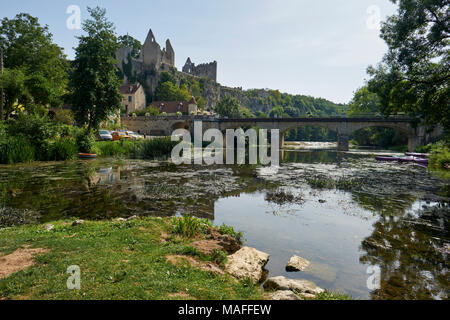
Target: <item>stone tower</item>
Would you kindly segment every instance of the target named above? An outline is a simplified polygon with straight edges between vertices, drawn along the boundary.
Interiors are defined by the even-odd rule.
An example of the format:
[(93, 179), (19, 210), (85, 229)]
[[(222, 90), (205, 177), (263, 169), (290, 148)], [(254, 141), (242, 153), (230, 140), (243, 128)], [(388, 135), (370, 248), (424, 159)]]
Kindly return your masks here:
[(157, 70), (161, 62), (163, 53), (160, 46), (156, 41), (155, 37), (151, 29), (150, 29), (146, 39), (141, 49), (141, 54), (139, 59), (143, 62), (144, 66), (155, 67)]
[(215, 61), (210, 63), (200, 64), (196, 66), (191, 60), (189, 56), (186, 62), (182, 69), (183, 72), (192, 75), (199, 77), (205, 77), (214, 81), (217, 82), (217, 62)]

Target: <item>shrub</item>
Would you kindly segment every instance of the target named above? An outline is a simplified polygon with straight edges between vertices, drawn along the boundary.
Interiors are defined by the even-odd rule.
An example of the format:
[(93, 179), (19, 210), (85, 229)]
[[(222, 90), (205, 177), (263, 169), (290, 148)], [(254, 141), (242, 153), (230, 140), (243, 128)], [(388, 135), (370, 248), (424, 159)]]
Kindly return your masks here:
[(152, 106), (148, 106), (150, 107), (147, 107), (146, 111), (149, 115), (154, 116), (158, 116), (160, 114), (160, 110), (157, 108)]
[(195, 236), (200, 230), (202, 224), (200, 220), (190, 215), (186, 214), (183, 217), (179, 218), (174, 218), (172, 222), (173, 222), (174, 226), (174, 231), (175, 233), (185, 237), (191, 238)]
[(36, 146), (41, 145), (44, 141), (55, 137), (57, 133), (57, 129), (55, 125), (45, 116), (31, 115), (27, 115), (20, 113), (16, 118), (9, 121), (8, 124), (8, 131), (9, 135), (14, 136), (22, 135), (26, 137)]
[(7, 164), (11, 164), (25, 162), (33, 161), (35, 158), (35, 151), (34, 147), (30, 141), (23, 135), (19, 135), (14, 137), (10, 137), (1, 141), (0, 142), (0, 163)]
[(235, 238), (238, 242), (242, 244), (243, 233), (240, 231), (235, 231), (233, 227), (223, 224), (219, 227), (219, 231), (223, 234), (226, 234), (231, 236)]
[(156, 157), (162, 156), (171, 155), (172, 149), (179, 143), (175, 141), (171, 141), (171, 137), (165, 137), (161, 138), (156, 138), (148, 140), (143, 141), (142, 144), (141, 157), (149, 159)]
[(74, 116), (72, 111), (70, 110), (58, 110), (54, 112), (53, 121), (67, 125), (73, 125), (74, 121)]
[(74, 138), (66, 137), (56, 140), (56, 141), (51, 147), (51, 151), (50, 155), (49, 160), (60, 161), (66, 160), (70, 160), (74, 158), (78, 150), (78, 147), (76, 142)]
[(431, 167), (439, 169), (449, 169), (450, 167), (450, 146), (446, 145), (444, 142), (440, 142), (435, 145), (431, 148), (431, 154), (429, 158), (430, 163)]
[(89, 153), (94, 151), (95, 143), (95, 138), (93, 134), (90, 130), (86, 129), (83, 130), (78, 132), (76, 136), (76, 143), (78, 147), (78, 151), (84, 153)]
[(224, 251), (216, 249), (214, 249), (210, 256), (211, 261), (222, 267), (224, 267), (227, 261), (227, 255)]

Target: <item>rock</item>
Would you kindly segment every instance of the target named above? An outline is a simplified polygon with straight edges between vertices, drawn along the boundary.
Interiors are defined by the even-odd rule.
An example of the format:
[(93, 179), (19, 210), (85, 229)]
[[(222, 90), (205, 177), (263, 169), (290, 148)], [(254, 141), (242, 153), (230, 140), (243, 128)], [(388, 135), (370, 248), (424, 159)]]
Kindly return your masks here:
[(296, 294), (289, 290), (279, 290), (269, 295), (269, 299), (272, 300), (301, 300)]
[(200, 252), (205, 255), (209, 255), (213, 253), (214, 250), (223, 250), (223, 247), (219, 245), (218, 241), (214, 240), (200, 240), (202, 241), (197, 241), (190, 244), (191, 246), (195, 248)]
[(287, 265), (286, 266), (286, 271), (304, 271), (306, 267), (308, 267), (310, 264), (311, 263), (307, 260), (301, 257), (294, 255), (295, 256), (291, 257)]
[(264, 274), (263, 269), (269, 260), (270, 255), (268, 254), (249, 247), (244, 247), (228, 257), (228, 260), (225, 266), (225, 271), (236, 278), (241, 280), (249, 278), (255, 283), (258, 283), (262, 278)]
[[(289, 279), (282, 276), (277, 277), (271, 277), (265, 282), (263, 286), (265, 290), (289, 290), (294, 291), (302, 295), (309, 294), (307, 295), (316, 295), (325, 291), (314, 284), (315, 283), (305, 280), (299, 280)], [(313, 297), (309, 296), (307, 297)]]
[(139, 218), (138, 217), (137, 215), (136, 215), (134, 215), (129, 217), (125, 220), (128, 221), (134, 220)]
[(52, 224), (48, 224), (44, 226), (44, 229), (48, 231), (52, 230), (54, 227), (54, 225)]
[(222, 234), (216, 230), (212, 229), (210, 229), (207, 238), (211, 240), (213, 240), (229, 254), (232, 254), (236, 252), (241, 249), (241, 246), (239, 242), (233, 237), (227, 234)]
[(77, 220), (75, 220), (72, 224), (72, 226), (76, 226), (79, 225), (84, 224), (85, 221), (81, 219)]

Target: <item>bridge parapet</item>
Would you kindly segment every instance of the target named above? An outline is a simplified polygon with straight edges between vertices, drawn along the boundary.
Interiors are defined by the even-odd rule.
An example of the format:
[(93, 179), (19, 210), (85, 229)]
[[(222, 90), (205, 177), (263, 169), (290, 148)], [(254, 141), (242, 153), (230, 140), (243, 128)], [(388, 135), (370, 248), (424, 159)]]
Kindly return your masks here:
[(425, 127), (414, 128), (411, 124), (413, 119), (409, 117), (399, 116), (385, 118), (385, 117), (330, 117), (284, 118), (245, 118), (233, 119), (219, 118), (215, 116), (200, 116), (177, 116), (121, 117), (122, 125), (133, 131), (139, 131), (148, 135), (164, 135), (169, 136), (177, 129), (186, 129), (193, 132), (195, 121), (202, 121), (203, 125), (203, 131), (210, 129), (217, 129), (223, 132), (229, 129), (234, 129), (252, 126), (268, 130), (275, 129), (279, 129), (281, 140), (286, 132), (293, 129), (305, 126), (318, 126), (336, 132), (338, 137), (338, 150), (347, 151), (349, 138), (351, 133), (358, 130), (369, 127), (387, 127), (396, 129), (405, 133), (409, 137), (408, 148), (411, 152), (418, 146), (424, 144), (432, 137), (436, 136), (436, 133), (431, 134), (427, 132)]

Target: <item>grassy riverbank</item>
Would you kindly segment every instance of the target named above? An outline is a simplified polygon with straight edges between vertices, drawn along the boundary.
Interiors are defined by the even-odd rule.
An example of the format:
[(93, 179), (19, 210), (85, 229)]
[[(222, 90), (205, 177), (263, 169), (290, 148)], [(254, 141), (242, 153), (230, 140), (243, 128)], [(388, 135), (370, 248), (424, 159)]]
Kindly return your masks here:
[[(34, 257), (34, 264), (28, 268), (12, 274), (6, 278), (0, 280), (0, 299), (225, 299), (260, 299), (264, 296), (261, 289), (247, 281), (237, 282), (231, 276), (202, 270), (200, 266), (212, 264), (216, 257), (203, 255), (188, 245), (194, 238), (187, 238), (175, 233), (173, 224), (170, 219), (144, 218), (124, 222), (112, 221), (86, 222), (73, 227), (71, 221), (60, 221), (53, 223), (54, 229), (47, 231), (43, 225), (25, 226), (0, 230), (0, 252), (4, 255), (12, 254), (21, 248), (41, 248), (40, 253)], [(81, 290), (68, 290), (66, 284), (69, 275), (65, 271), (72, 265), (79, 265), (81, 273)], [(167, 257), (177, 255), (187, 256), (197, 263), (199, 267), (194, 267), (187, 264), (175, 265), (168, 261)], [(195, 237), (202, 238), (200, 233)]]
[[(206, 230), (227, 234), (239, 240), (241, 234), (226, 226), (218, 228), (211, 226), (207, 221), (194, 218), (188, 219), (177, 219), (148, 217), (124, 221), (87, 221), (75, 226), (71, 220), (64, 220), (44, 225), (32, 225), (0, 229), (0, 256), (4, 260), (13, 261), (13, 268), (0, 268), (0, 299), (159, 299), (163, 300), (188, 299), (226, 300), (233, 299), (267, 299), (268, 295), (260, 286), (249, 281), (238, 281), (223, 272), (223, 266), (226, 260), (226, 253), (214, 251), (206, 256), (190, 245), (194, 241), (205, 239)], [(67, 267), (79, 265), (81, 277), (80, 290), (67, 290), (67, 281), (70, 276), (67, 272)], [(349, 296), (327, 292), (318, 295), (318, 299), (329, 300), (347, 300)]]
[(46, 116), (18, 114), (16, 118), (4, 122), (0, 121), (0, 164), (8, 164), (23, 163), (35, 161), (63, 161), (76, 159), (78, 152), (87, 153), (94, 153), (104, 157), (120, 157), (150, 159), (157, 157), (169, 155), (177, 142), (172, 142), (170, 137), (166, 137), (134, 141), (135, 140), (107, 141), (96, 141), (94, 131), (76, 127), (52, 121)]

